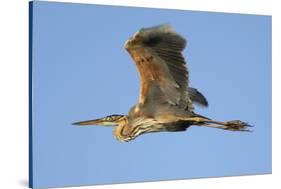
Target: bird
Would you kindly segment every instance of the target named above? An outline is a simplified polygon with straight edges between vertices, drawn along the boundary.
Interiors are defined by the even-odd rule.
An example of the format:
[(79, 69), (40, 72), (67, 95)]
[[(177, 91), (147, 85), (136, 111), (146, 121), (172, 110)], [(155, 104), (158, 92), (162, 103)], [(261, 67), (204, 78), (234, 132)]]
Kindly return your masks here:
[(157, 132), (175, 132), (186, 131), (190, 126), (209, 127), (232, 131), (248, 131), (251, 126), (247, 123), (239, 120), (225, 121), (216, 121), (207, 117), (195, 113), (193, 104), (197, 104), (206, 107), (208, 106), (208, 102), (204, 95), (198, 90), (189, 86), (189, 71), (183, 53), (187, 43), (186, 39), (176, 32), (172, 26), (168, 24), (164, 24), (151, 27), (142, 28), (126, 41), (124, 47), (131, 57), (137, 68), (140, 80), (140, 92), (138, 101), (129, 111), (127, 115), (117, 114), (110, 115), (102, 118), (72, 123), (75, 125), (82, 126), (94, 125), (107, 126), (114, 126), (113, 134), (118, 141), (127, 142), (132, 140), (143, 134)]

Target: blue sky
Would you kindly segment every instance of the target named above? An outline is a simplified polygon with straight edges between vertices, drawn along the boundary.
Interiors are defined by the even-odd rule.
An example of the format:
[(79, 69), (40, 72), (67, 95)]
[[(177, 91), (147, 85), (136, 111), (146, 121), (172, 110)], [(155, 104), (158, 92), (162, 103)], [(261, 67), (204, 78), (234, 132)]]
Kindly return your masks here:
[[(271, 173), (271, 17), (265, 16), (186, 11), (137, 8), (42, 2), (35, 2), (33, 9), (33, 102), (33, 161), (34, 187), (67, 186), (116, 183), (209, 177)], [(120, 143), (112, 136), (112, 128), (94, 126), (88, 127), (76, 127), (70, 124), (77, 121), (97, 118), (112, 114), (126, 114), (131, 106), (137, 102), (139, 93), (139, 80), (135, 66), (130, 57), (123, 47), (126, 40), (140, 28), (163, 24), (170, 23), (175, 30), (187, 39), (188, 44), (184, 52), (190, 72), (190, 85), (200, 90), (207, 98), (210, 104), (209, 108), (196, 107), (195, 112), (217, 120), (225, 120), (240, 119), (254, 125), (254, 132), (250, 133), (231, 132), (217, 129), (192, 127), (187, 132), (169, 133), (158, 133), (143, 135), (128, 143)]]

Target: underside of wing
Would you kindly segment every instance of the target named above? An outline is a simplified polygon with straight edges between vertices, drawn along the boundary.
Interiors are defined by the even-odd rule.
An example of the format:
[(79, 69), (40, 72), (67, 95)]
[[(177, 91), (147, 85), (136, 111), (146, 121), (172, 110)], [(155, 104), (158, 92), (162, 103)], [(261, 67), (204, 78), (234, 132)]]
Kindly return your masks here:
[[(162, 25), (157, 27), (142, 29), (126, 42), (125, 47), (132, 57), (138, 69), (141, 82), (141, 86), (139, 103), (144, 103), (148, 100), (151, 99), (164, 101), (172, 105), (176, 105), (187, 110), (192, 110), (192, 104), (188, 94), (188, 72), (182, 52), (186, 45), (185, 39), (173, 31), (172, 28), (166, 25)], [(155, 99), (156, 95), (160, 98)]]

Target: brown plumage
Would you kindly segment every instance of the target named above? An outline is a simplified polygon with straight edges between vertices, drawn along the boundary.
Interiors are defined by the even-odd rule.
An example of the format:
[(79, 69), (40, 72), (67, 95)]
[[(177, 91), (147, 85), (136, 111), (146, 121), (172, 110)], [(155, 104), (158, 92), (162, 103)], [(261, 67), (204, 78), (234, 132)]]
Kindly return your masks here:
[(132, 58), (137, 67), (140, 78), (140, 93), (138, 103), (130, 109), (128, 115), (114, 115), (99, 119), (73, 123), (76, 125), (101, 125), (116, 126), (114, 133), (115, 137), (121, 141), (129, 141), (144, 133), (167, 131), (172, 132), (185, 130), (192, 125), (199, 126), (205, 126), (235, 131), (247, 131), (248, 124), (239, 120), (224, 122), (218, 122), (197, 114), (193, 110), (193, 102), (204, 106), (208, 106), (207, 100), (197, 89), (189, 87), (189, 73), (182, 52), (186, 45), (186, 40), (178, 34), (168, 25), (162, 25), (154, 27), (142, 29), (136, 33), (125, 44), (125, 48)]

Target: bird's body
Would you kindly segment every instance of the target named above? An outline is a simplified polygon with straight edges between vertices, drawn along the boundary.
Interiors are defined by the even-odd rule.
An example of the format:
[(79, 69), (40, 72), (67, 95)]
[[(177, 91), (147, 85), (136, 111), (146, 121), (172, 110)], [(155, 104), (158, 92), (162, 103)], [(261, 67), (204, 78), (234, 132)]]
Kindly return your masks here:
[(197, 103), (204, 106), (208, 106), (207, 100), (197, 89), (189, 87), (189, 73), (182, 52), (186, 45), (186, 40), (178, 34), (168, 25), (164, 25), (150, 28), (142, 29), (136, 33), (125, 43), (125, 47), (136, 64), (140, 78), (140, 95), (137, 104), (132, 107), (127, 115), (114, 115), (99, 119), (74, 123), (78, 125), (118, 125), (115, 129), (114, 134), (119, 141), (129, 141), (144, 133), (167, 131), (173, 132), (178, 131), (183, 131), (192, 125), (214, 127), (229, 130), (246, 131), (247, 124), (238, 120), (226, 122), (218, 122), (197, 114), (193, 110), (193, 103)]

